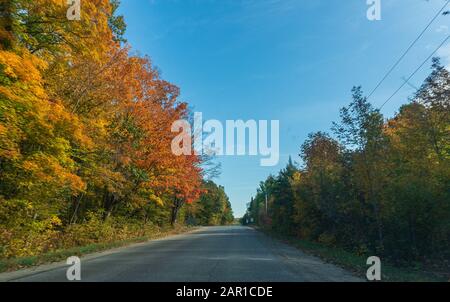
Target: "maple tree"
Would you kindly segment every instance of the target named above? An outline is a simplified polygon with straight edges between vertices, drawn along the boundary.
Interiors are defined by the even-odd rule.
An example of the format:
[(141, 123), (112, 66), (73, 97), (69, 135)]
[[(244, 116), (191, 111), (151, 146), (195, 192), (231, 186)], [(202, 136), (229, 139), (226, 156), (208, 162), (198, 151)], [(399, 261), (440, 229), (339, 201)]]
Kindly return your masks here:
[(197, 201), (202, 194), (203, 158), (196, 156), (177, 156), (172, 153), (171, 143), (176, 134), (170, 130), (174, 121), (188, 118), (190, 114), (187, 103), (179, 101), (179, 88), (162, 79), (149, 58), (130, 55), (130, 48), (123, 37), (126, 25), (122, 16), (115, 15), (120, 1), (98, 0), (83, 0), (81, 21), (71, 21), (66, 18), (67, 2), (58, 0), (1, 0), (0, 5), (5, 13), (0, 25), (0, 243), (0, 256), (11, 257), (37, 254), (53, 249), (86, 243), (142, 236), (142, 232), (154, 232), (153, 226), (175, 225), (184, 205)]

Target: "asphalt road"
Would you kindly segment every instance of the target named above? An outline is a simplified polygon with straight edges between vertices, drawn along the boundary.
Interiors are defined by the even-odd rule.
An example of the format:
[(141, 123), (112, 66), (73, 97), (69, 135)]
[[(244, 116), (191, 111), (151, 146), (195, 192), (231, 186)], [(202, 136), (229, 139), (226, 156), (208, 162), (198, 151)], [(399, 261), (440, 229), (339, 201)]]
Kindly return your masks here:
[[(101, 281), (123, 282), (134, 281), (167, 282), (171, 281), (184, 282), (208, 281), (229, 282), (247, 281), (254, 282), (277, 282), (284, 281), (291, 282), (314, 281), (361, 281), (350, 273), (333, 265), (325, 263), (317, 258), (307, 255), (292, 247), (274, 240), (251, 228), (238, 226), (214, 227), (201, 228), (191, 233), (174, 236), (88, 256), (81, 259), (81, 281)], [(58, 282), (67, 281), (66, 275), (67, 265), (60, 263), (28, 270), (5, 274), (0, 274), (0, 281), (24, 281), (41, 282), (54, 281)]]

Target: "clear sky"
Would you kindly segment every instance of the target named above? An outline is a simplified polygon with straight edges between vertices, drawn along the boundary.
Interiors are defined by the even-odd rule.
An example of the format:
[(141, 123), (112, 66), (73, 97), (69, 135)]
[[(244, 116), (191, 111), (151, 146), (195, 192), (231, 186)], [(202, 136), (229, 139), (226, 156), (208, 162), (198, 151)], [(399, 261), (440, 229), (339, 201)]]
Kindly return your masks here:
[[(128, 25), (126, 37), (136, 53), (150, 56), (156, 66), (161, 70), (163, 78), (181, 87), (181, 100), (188, 102), (195, 111), (203, 112), (204, 119), (231, 120), (280, 120), (280, 164), (275, 167), (260, 167), (259, 157), (220, 157), (216, 160), (222, 163), (222, 174), (216, 181), (225, 187), (237, 217), (244, 215), (246, 206), (261, 181), (285, 166), (289, 156), (298, 161), (298, 150), (308, 133), (316, 131), (328, 131), (332, 122), (338, 119), (339, 108), (349, 103), (351, 86), (362, 85), (366, 92), (370, 91), (439, 10), (447, 0), (382, 0), (382, 21), (370, 21), (366, 18), (367, 0), (122, 0), (120, 11), (125, 17)], [(440, 16), (370, 100), (376, 105), (381, 105), (422, 62), (449, 35), (450, 16)], [(382, 110), (386, 117), (392, 116), (415, 90), (407, 84)], [(429, 63), (411, 81), (412, 85), (419, 86), (429, 71)], [(450, 43), (438, 51), (445, 64), (450, 64)]]

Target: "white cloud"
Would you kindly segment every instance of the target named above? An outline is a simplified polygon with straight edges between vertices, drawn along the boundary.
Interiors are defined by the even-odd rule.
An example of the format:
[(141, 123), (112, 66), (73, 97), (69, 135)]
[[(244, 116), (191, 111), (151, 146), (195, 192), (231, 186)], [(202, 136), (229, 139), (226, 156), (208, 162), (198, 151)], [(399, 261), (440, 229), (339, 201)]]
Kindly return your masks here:
[(449, 31), (449, 27), (446, 25), (440, 25), (436, 30), (436, 32), (441, 33), (447, 33)]

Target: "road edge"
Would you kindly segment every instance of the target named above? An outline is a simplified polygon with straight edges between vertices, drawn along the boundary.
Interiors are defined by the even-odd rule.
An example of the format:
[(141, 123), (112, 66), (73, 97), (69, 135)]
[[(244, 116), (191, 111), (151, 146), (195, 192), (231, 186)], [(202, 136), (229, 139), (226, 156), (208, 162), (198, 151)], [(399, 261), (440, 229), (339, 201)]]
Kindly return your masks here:
[[(121, 246), (103, 250), (91, 253), (84, 254), (78, 257), (83, 261), (90, 260), (117, 253), (129, 248), (137, 247), (146, 245), (150, 243), (171, 239), (175, 237), (197, 232), (201, 230), (204, 227), (194, 227), (182, 232), (174, 234), (168, 234), (164, 236), (156, 238), (152, 238), (141, 242), (137, 242), (128, 244)], [(0, 282), (9, 282), (34, 275), (50, 271), (64, 267), (67, 267), (66, 260), (62, 260), (49, 263), (45, 263), (12, 271), (8, 271), (0, 273)]]

